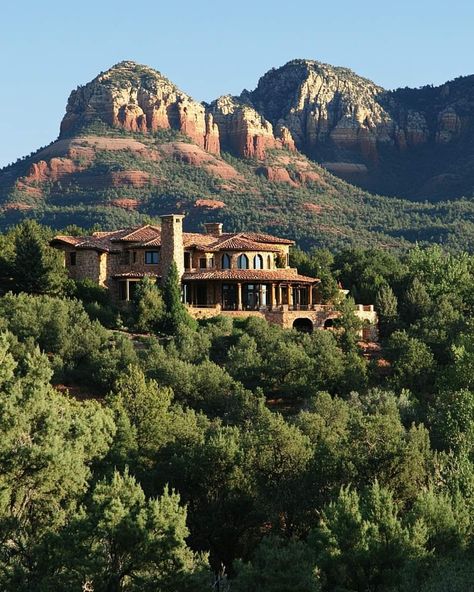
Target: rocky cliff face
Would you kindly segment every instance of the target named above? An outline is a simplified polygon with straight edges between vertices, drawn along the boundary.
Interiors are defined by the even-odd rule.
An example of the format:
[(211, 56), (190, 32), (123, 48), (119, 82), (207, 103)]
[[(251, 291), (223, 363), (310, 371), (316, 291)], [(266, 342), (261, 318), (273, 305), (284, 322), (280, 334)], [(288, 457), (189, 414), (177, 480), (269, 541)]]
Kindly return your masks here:
[(71, 93), (66, 110), (66, 114), (61, 124), (61, 135), (65, 136), (98, 119), (109, 125), (122, 128), (128, 131), (145, 133), (170, 128), (178, 130), (189, 136), (196, 144), (212, 153), (220, 153), (219, 133), (211, 114), (207, 113), (203, 105), (195, 101), (158, 72), (150, 68), (126, 61), (119, 63), (84, 86), (80, 87)]
[(61, 124), (61, 136), (68, 136), (98, 119), (113, 127), (120, 127), (131, 132), (143, 133), (154, 132), (160, 129), (175, 129), (189, 136), (195, 143), (209, 152), (219, 155), (221, 140), (231, 150), (241, 157), (265, 159), (265, 149), (279, 147), (295, 148), (291, 133), (283, 126), (279, 126), (274, 130), (272, 124), (258, 113), (249, 105), (229, 96), (222, 97), (208, 107), (195, 101), (158, 72), (150, 68), (127, 61), (118, 64), (85, 85), (72, 92), (69, 99), (65, 116)]
[(270, 122), (249, 105), (239, 101), (235, 98), (227, 95), (219, 98), (210, 107), (213, 116), (218, 128), (222, 145), (240, 156), (247, 158), (265, 159), (267, 149), (286, 147), (294, 151), (295, 147), (291, 134), (287, 128), (281, 127), (275, 130)]
[[(178, 130), (189, 137), (195, 144), (209, 153), (219, 155), (222, 149), (244, 158), (265, 161), (270, 150), (283, 148), (304, 154), (350, 182), (375, 192), (427, 199), (471, 194), (474, 181), (474, 76), (457, 79), (437, 88), (386, 90), (346, 68), (335, 67), (310, 60), (294, 60), (277, 69), (272, 69), (261, 78), (253, 91), (244, 91), (239, 97), (223, 96), (208, 105), (194, 100), (157, 71), (130, 61), (121, 62), (71, 93), (61, 128), (61, 138), (74, 138), (81, 129), (98, 120), (110, 126), (145, 135), (164, 129)], [(29, 173), (32, 178), (60, 177), (62, 169), (73, 166), (68, 162), (43, 163)]]
[[(288, 128), (298, 149), (316, 158), (329, 152), (336, 154), (351, 153), (362, 160), (376, 161), (381, 147), (391, 147), (403, 151), (409, 148), (429, 143), (445, 144), (457, 139), (465, 128), (472, 122), (474, 113), (474, 101), (471, 105), (471, 117), (464, 123), (459, 112), (466, 110), (465, 102), (453, 101), (448, 91), (442, 87), (433, 97), (435, 104), (428, 105), (408, 100), (403, 91), (389, 92), (345, 68), (339, 68), (308, 60), (295, 60), (280, 68), (272, 70), (263, 76), (253, 92), (244, 91), (243, 96), (260, 113), (275, 126)], [(423, 90), (412, 92), (421, 94)]]

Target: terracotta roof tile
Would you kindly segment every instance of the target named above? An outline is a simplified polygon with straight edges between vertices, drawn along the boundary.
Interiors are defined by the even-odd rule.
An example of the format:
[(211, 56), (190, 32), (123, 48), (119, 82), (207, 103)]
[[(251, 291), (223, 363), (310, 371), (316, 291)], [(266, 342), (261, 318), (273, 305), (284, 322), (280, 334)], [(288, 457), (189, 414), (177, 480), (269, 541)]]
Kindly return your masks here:
[(218, 241), (208, 247), (209, 249), (214, 251), (229, 250), (256, 251), (273, 251), (275, 250), (274, 246), (269, 246), (268, 244), (260, 243), (243, 238), (239, 233), (223, 241)]
[(242, 235), (243, 237), (257, 242), (261, 242), (282, 245), (282, 244), (287, 245), (295, 244), (295, 241), (288, 239), (278, 237), (263, 233), (249, 232), (243, 232)]
[(106, 239), (93, 236), (87, 237), (57, 236), (51, 240), (50, 244), (54, 246), (59, 243), (74, 247), (76, 249), (96, 250), (106, 252), (114, 252), (114, 246)]
[[(236, 233), (224, 233), (218, 236), (204, 233), (183, 233), (183, 244), (185, 248), (194, 248), (216, 252), (222, 250), (270, 251), (274, 251), (276, 245), (294, 244), (294, 241), (277, 237), (262, 233), (248, 232), (240, 232)], [(57, 242), (73, 246), (77, 248), (96, 249), (110, 252), (116, 250), (115, 243), (131, 243), (137, 246), (161, 246), (161, 228), (153, 225), (144, 225), (139, 227), (135, 227), (106, 232), (95, 232), (90, 236), (80, 237), (58, 236), (53, 239), (52, 243)]]
[(192, 272), (186, 272), (182, 278), (187, 281), (192, 280), (198, 281), (215, 280), (227, 281), (230, 280), (240, 281), (286, 281), (298, 283), (316, 283), (320, 281), (319, 279), (297, 274), (297, 269), (291, 268), (289, 269), (263, 270), (241, 270), (237, 269), (227, 270), (215, 270)]
[(161, 236), (161, 228), (151, 225), (146, 225), (131, 230), (120, 236), (115, 236), (110, 239), (114, 241), (133, 242), (144, 242), (149, 241)]
[(208, 246), (216, 242), (216, 237), (212, 235), (197, 233), (183, 233), (183, 243), (185, 248), (204, 246)]

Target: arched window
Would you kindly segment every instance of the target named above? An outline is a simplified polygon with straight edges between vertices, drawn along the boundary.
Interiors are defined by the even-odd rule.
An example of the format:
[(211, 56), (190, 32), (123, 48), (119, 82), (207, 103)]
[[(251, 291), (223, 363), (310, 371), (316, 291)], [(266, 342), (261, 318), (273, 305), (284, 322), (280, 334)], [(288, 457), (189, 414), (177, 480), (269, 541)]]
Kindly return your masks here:
[(267, 260), (268, 264), (268, 269), (272, 269), (272, 257), (269, 253)]
[(253, 263), (254, 265), (254, 269), (263, 269), (263, 258), (260, 254), (256, 254), (258, 255), (255, 255)]
[(231, 267), (231, 261), (230, 257), (226, 252), (222, 257), (222, 269), (230, 269)]
[(248, 257), (244, 254), (242, 254), (238, 257), (237, 262), (237, 268), (240, 269), (248, 269), (249, 267), (249, 262)]

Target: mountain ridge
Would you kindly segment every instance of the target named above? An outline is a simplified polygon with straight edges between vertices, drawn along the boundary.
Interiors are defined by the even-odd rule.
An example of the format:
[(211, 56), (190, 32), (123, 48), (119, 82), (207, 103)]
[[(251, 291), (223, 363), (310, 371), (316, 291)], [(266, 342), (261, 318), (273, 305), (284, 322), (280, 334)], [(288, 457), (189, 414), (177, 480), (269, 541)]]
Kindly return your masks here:
[[(263, 75), (253, 91), (244, 90), (240, 96), (223, 95), (211, 103), (197, 102), (160, 72), (130, 60), (120, 62), (71, 92), (57, 141), (33, 155), (0, 171), (0, 203), (4, 226), (26, 215), (36, 215), (47, 221), (75, 222), (74, 208), (89, 212), (92, 224), (94, 207), (104, 221), (107, 209), (118, 220), (159, 214), (170, 209), (188, 209), (192, 226), (216, 214), (234, 225), (242, 223), (290, 232), (306, 244), (358, 244), (366, 240), (402, 247), (415, 240), (455, 243), (458, 231), (453, 226), (462, 222), (466, 243), (470, 246), (472, 209), (470, 200), (447, 201), (439, 186), (457, 187), (454, 172), (442, 169), (452, 162), (444, 155), (462, 151), (465, 143), (471, 144), (474, 97), (474, 77), (466, 77), (432, 89), (388, 91), (348, 69), (298, 58)], [(410, 166), (423, 183), (432, 182), (432, 206), (408, 202), (378, 195), (371, 195), (334, 177), (330, 171), (362, 188), (369, 184), (375, 193), (379, 176), (386, 181), (412, 175)], [(470, 164), (472, 149), (468, 148), (458, 160), (463, 187), (448, 197), (468, 196), (474, 185)], [(419, 164), (431, 150), (430, 166), (437, 174), (423, 180)], [(396, 208), (404, 210), (402, 228), (396, 220)], [(448, 232), (440, 231), (443, 225), (452, 226)], [(385, 218), (375, 211), (387, 212)]]

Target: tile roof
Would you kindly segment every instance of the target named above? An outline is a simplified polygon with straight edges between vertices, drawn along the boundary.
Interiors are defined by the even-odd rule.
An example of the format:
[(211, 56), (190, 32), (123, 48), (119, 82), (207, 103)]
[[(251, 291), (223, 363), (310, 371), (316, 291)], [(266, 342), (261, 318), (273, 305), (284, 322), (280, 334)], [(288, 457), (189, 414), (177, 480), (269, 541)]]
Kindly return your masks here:
[(145, 225), (128, 231), (124, 234), (118, 236), (114, 236), (109, 239), (113, 241), (128, 242), (144, 242), (154, 240), (159, 237), (161, 237), (161, 228), (151, 225)]
[(197, 281), (218, 280), (225, 281), (231, 280), (240, 281), (283, 281), (299, 283), (316, 283), (320, 281), (319, 279), (301, 275), (298, 274), (296, 269), (290, 268), (288, 269), (264, 270), (243, 270), (239, 269), (223, 270), (214, 270), (191, 272), (185, 272), (182, 279), (186, 281), (192, 280)]
[(99, 238), (94, 236), (84, 237), (75, 237), (59, 235), (53, 238), (50, 243), (52, 247), (58, 244), (63, 244), (74, 247), (76, 249), (96, 250), (103, 252), (117, 252), (117, 251), (107, 238)]
[[(161, 246), (161, 227), (148, 224), (143, 226), (106, 232), (95, 232), (90, 236), (81, 237), (63, 236), (56, 236), (50, 244), (61, 243), (81, 249), (95, 249), (109, 252), (116, 251), (119, 243), (132, 244), (137, 247)], [(285, 245), (294, 244), (294, 241), (277, 237), (262, 233), (248, 232), (239, 232), (237, 233), (224, 233), (220, 235), (214, 235), (202, 233), (183, 233), (183, 244), (185, 248), (193, 248), (215, 252), (222, 250), (275, 251), (275, 245)]]
[(216, 242), (216, 236), (202, 233), (183, 233), (183, 244), (185, 248), (205, 246), (208, 246)]
[(242, 235), (238, 234), (230, 237), (222, 241), (216, 241), (215, 243), (203, 248), (214, 251), (228, 250), (251, 251), (274, 251), (275, 247), (264, 243), (260, 243), (246, 239)]
[(278, 237), (263, 233), (249, 232), (244, 232), (240, 235), (247, 239), (262, 243), (262, 242), (274, 244), (285, 245), (290, 245), (295, 244), (295, 241), (288, 239)]

